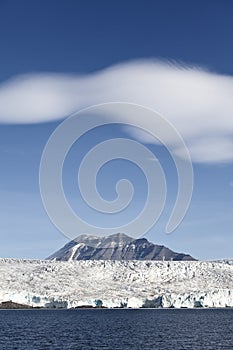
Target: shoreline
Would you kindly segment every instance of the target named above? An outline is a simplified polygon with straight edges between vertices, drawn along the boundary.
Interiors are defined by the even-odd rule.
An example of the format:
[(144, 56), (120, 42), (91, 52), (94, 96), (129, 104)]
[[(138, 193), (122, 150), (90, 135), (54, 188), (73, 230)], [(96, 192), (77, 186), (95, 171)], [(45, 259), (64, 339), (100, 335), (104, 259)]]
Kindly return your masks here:
[(0, 313), (2, 309), (3, 310), (36, 310), (45, 310), (52, 311), (50, 310), (58, 311), (71, 310), (69, 311), (80, 310), (219, 310), (232, 309), (233, 311), (233, 307), (227, 307), (229, 306), (223, 307), (181, 307), (177, 308), (173, 307), (141, 307), (137, 308), (129, 307), (97, 307), (89, 305), (80, 306), (68, 308), (55, 308), (39, 307), (35, 306), (16, 303), (15, 303), (11, 301), (5, 301), (7, 302), (2, 302), (0, 305)]

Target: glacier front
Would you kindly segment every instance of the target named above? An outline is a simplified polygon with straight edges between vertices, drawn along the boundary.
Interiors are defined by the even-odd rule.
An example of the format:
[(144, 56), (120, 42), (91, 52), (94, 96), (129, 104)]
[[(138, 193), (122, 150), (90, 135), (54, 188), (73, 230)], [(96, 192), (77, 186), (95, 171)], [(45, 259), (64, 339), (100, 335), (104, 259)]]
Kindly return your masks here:
[(111, 308), (116, 307), (138, 308), (142, 307), (155, 308), (160, 307), (173, 308), (216, 307), (233, 307), (233, 260), (207, 262), (195, 261), (105, 261), (85, 260), (65, 262), (41, 260), (0, 259), (0, 302), (10, 301), (36, 307), (57, 308), (67, 308), (80, 307), (85, 305), (96, 306), (100, 302), (102, 306)]

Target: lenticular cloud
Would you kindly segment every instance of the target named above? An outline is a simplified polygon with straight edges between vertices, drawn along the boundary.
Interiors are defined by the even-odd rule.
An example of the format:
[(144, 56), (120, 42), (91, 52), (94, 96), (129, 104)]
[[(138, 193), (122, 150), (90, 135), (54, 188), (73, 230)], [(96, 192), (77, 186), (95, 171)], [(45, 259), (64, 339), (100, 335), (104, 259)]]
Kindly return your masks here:
[[(61, 119), (80, 109), (96, 104), (118, 101), (134, 103), (153, 109), (161, 114), (175, 126), (182, 136), (189, 147), (193, 161), (206, 163), (233, 162), (233, 77), (216, 74), (197, 67), (191, 67), (149, 60), (143, 60), (119, 64), (98, 72), (87, 75), (75, 75), (46, 73), (40, 74), (30, 74), (14, 77), (0, 84), (0, 123), (38, 123)], [(129, 133), (144, 142), (153, 142), (150, 136), (137, 130), (128, 129)], [(174, 146), (174, 150), (179, 154), (179, 150)]]

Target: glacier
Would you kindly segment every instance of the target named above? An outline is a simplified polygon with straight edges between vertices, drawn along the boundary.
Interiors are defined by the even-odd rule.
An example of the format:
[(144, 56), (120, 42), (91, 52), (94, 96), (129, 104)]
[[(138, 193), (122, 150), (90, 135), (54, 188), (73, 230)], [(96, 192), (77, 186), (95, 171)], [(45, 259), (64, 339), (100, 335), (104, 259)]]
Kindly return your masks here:
[(67, 261), (32, 260), (10, 259), (0, 259), (0, 302), (10, 301), (35, 307), (56, 308), (73, 308), (87, 305), (95, 307), (98, 300), (104, 307), (113, 308), (126, 307), (124, 308), (193, 308), (197, 307), (216, 308), (233, 307), (233, 260), (213, 261), (123, 261), (89, 260)]

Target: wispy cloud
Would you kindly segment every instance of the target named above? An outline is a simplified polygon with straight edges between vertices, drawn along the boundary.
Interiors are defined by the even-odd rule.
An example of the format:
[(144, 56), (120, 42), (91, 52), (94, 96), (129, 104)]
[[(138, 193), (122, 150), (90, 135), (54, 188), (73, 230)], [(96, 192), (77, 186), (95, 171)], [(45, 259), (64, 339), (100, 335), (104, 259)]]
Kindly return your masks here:
[[(189, 148), (194, 161), (208, 163), (233, 162), (233, 77), (216, 74), (197, 67), (191, 67), (149, 60), (134, 61), (114, 66), (99, 72), (80, 76), (74, 75), (45, 73), (41, 74), (30, 74), (16, 77), (0, 84), (0, 123), (36, 123), (64, 118), (76, 110), (95, 104), (113, 101), (123, 101), (140, 104), (153, 109), (165, 116), (178, 130), (184, 138)], [(152, 143), (152, 139), (132, 128), (129, 132), (145, 142)]]

